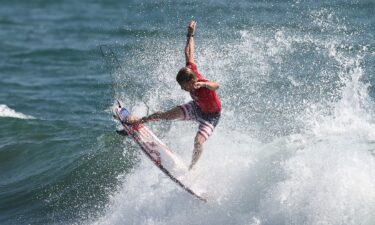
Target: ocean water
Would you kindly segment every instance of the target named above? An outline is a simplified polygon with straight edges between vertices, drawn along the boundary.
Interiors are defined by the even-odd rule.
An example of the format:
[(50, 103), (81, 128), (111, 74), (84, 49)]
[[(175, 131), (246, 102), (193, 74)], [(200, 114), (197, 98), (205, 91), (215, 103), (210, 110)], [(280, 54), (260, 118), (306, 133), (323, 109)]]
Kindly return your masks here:
[[(9, 224), (157, 225), (161, 224), (206, 225), (214, 224), (239, 225), (375, 225), (375, 2), (371, 0), (289, 0), (189, 1), (151, 0), (143, 1), (95, 0), (27, 0), (12, 1), (2, 0), (0, 10), (0, 224)], [(196, 61), (201, 74), (220, 83), (219, 95), (223, 105), (222, 118), (212, 137), (207, 141), (202, 157), (191, 174), (197, 184), (207, 191), (210, 201), (202, 203), (178, 187), (153, 166), (132, 141), (115, 134), (116, 124), (112, 117), (111, 106), (117, 98), (138, 115), (163, 110), (189, 101), (189, 95), (180, 89), (175, 80), (176, 73), (184, 64), (183, 52), (187, 22), (192, 19), (197, 20), (196, 45)], [(188, 164), (190, 160), (197, 125), (189, 122), (157, 122), (149, 125), (151, 129)]]

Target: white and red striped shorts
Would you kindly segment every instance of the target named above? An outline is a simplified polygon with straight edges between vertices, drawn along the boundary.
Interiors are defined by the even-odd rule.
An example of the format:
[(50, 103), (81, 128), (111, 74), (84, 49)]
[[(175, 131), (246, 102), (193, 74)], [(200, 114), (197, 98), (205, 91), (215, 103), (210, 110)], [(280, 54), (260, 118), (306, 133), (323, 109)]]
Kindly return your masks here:
[(199, 109), (194, 101), (191, 101), (187, 103), (179, 106), (182, 109), (184, 116), (181, 120), (193, 120), (198, 122), (199, 124), (198, 133), (200, 133), (206, 140), (213, 133), (214, 129), (218, 123), (220, 118), (220, 113), (207, 113), (203, 112)]

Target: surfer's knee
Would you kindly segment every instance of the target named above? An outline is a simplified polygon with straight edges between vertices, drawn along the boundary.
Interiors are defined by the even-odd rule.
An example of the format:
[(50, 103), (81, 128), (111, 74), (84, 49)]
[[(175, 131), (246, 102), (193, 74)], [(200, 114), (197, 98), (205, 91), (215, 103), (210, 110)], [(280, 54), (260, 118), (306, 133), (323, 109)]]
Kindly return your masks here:
[(206, 139), (202, 134), (198, 133), (197, 134), (195, 138), (194, 143), (195, 148), (200, 147), (198, 148), (202, 148), (203, 144), (204, 143)]
[(203, 142), (197, 142), (197, 140), (194, 144), (194, 149), (197, 151), (201, 151), (203, 148)]

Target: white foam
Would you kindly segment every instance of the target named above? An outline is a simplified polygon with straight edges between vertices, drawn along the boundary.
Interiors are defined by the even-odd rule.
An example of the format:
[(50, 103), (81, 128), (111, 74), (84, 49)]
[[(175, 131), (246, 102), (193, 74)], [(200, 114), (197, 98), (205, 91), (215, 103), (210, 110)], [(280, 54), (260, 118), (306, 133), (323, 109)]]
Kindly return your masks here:
[[(354, 140), (349, 136), (329, 136), (324, 139), (305, 139), (306, 145), (289, 159), (282, 163), (282, 168), (287, 178), (269, 190), (269, 196), (262, 204), (262, 215), (272, 221), (283, 221), (287, 224), (328, 224), (332, 225), (337, 224), (365, 224), (364, 222), (370, 220), (375, 208), (375, 159), (368, 150), (368, 145), (358, 140)], [(268, 213), (272, 209), (273, 213)]]
[[(203, 188), (208, 195), (209, 203), (204, 203), (194, 197), (179, 187), (172, 181), (160, 172), (146, 157), (142, 157), (141, 163), (132, 174), (127, 175), (123, 184), (118, 193), (113, 195), (107, 215), (93, 224), (219, 224), (226, 221), (231, 221), (231, 212), (226, 211), (238, 208), (232, 198), (238, 200), (237, 193), (245, 188), (240, 178), (249, 172), (257, 160), (257, 158), (254, 152), (257, 148), (250, 147), (258, 145), (249, 141), (244, 142), (239, 139), (244, 136), (239, 132), (237, 141), (241, 142), (233, 145), (233, 140), (220, 138), (222, 134), (219, 132), (206, 146), (202, 158), (196, 168), (191, 172), (190, 177), (194, 177), (196, 185)], [(181, 143), (181, 139), (174, 141), (173, 145), (180, 145), (175, 150), (179, 152), (185, 159), (186, 163), (189, 163), (192, 150), (192, 137)], [(182, 133), (185, 132), (189, 135), (195, 131), (190, 127), (183, 124), (177, 124), (171, 130), (168, 138), (175, 137), (173, 133), (177, 130)], [(232, 212), (234, 217), (241, 217), (241, 213)]]
[(10, 108), (6, 105), (2, 104), (0, 104), (0, 117), (7, 117), (23, 119), (36, 119), (32, 116), (23, 114), (24, 113), (17, 112), (14, 110)]
[[(145, 157), (132, 173), (125, 176), (119, 191), (112, 196), (105, 215), (93, 224), (221, 224), (250, 224), (265, 225), (288, 224), (331, 224), (361, 224), (370, 225), (374, 224), (375, 198), (375, 130), (371, 112), (372, 104), (367, 93), (367, 86), (360, 81), (364, 72), (360, 66), (360, 57), (348, 57), (336, 50), (336, 40), (320, 40), (289, 36), (282, 29), (272, 38), (263, 39), (250, 31), (240, 32), (241, 41), (221, 50), (227, 54), (223, 59), (215, 58), (215, 48), (211, 46), (205, 49), (199, 59), (200, 65), (205, 65), (207, 75), (230, 87), (232, 80), (239, 79), (247, 89), (251, 89), (249, 79), (258, 79), (253, 74), (259, 75), (266, 80), (270, 79), (269, 73), (272, 69), (269, 61), (279, 62), (283, 60), (285, 52), (295, 51), (293, 43), (312, 43), (325, 50), (327, 55), (338, 62), (338, 73), (330, 76), (340, 76), (343, 85), (340, 98), (327, 104), (322, 102), (307, 109), (299, 118), (305, 129), (298, 134), (289, 135), (275, 139), (269, 143), (262, 143), (256, 139), (252, 133), (242, 127), (239, 118), (250, 116), (245, 113), (238, 115), (226, 108), (218, 127), (205, 145), (203, 154), (191, 176), (199, 187), (203, 187), (210, 200), (206, 205), (184, 191), (167, 178)], [(166, 132), (162, 132), (164, 140), (186, 163), (190, 163), (196, 126), (187, 122), (177, 122), (172, 124)], [(161, 85), (155, 87), (147, 97), (147, 103), (154, 108), (160, 107), (162, 101), (178, 102), (183, 96), (177, 88), (165, 90)], [(162, 55), (160, 64), (169, 68), (175, 67), (178, 51), (169, 50), (167, 55)], [(225, 74), (225, 70), (228, 65), (236, 68), (239, 73), (234, 75)], [(287, 76), (294, 86), (303, 87), (293, 76)], [(156, 74), (163, 74), (164, 70), (155, 66)], [(230, 103), (231, 96), (227, 93), (224, 100)], [(164, 127), (156, 125), (155, 134)], [(173, 79), (168, 78), (166, 82), (172, 86)], [(322, 108), (330, 112), (322, 112)], [(267, 51), (261, 52), (264, 47)]]

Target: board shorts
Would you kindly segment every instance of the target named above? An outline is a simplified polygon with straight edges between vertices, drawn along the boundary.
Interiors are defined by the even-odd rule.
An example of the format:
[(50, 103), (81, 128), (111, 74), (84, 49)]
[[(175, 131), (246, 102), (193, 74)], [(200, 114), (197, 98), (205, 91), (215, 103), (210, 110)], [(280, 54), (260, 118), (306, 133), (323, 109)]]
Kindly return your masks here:
[(191, 101), (187, 103), (179, 106), (182, 109), (184, 116), (180, 119), (185, 120), (190, 120), (197, 121), (199, 124), (198, 133), (199, 133), (207, 140), (209, 136), (213, 133), (214, 129), (218, 123), (220, 118), (220, 112), (218, 113), (207, 113), (203, 112), (199, 109), (194, 101)]

